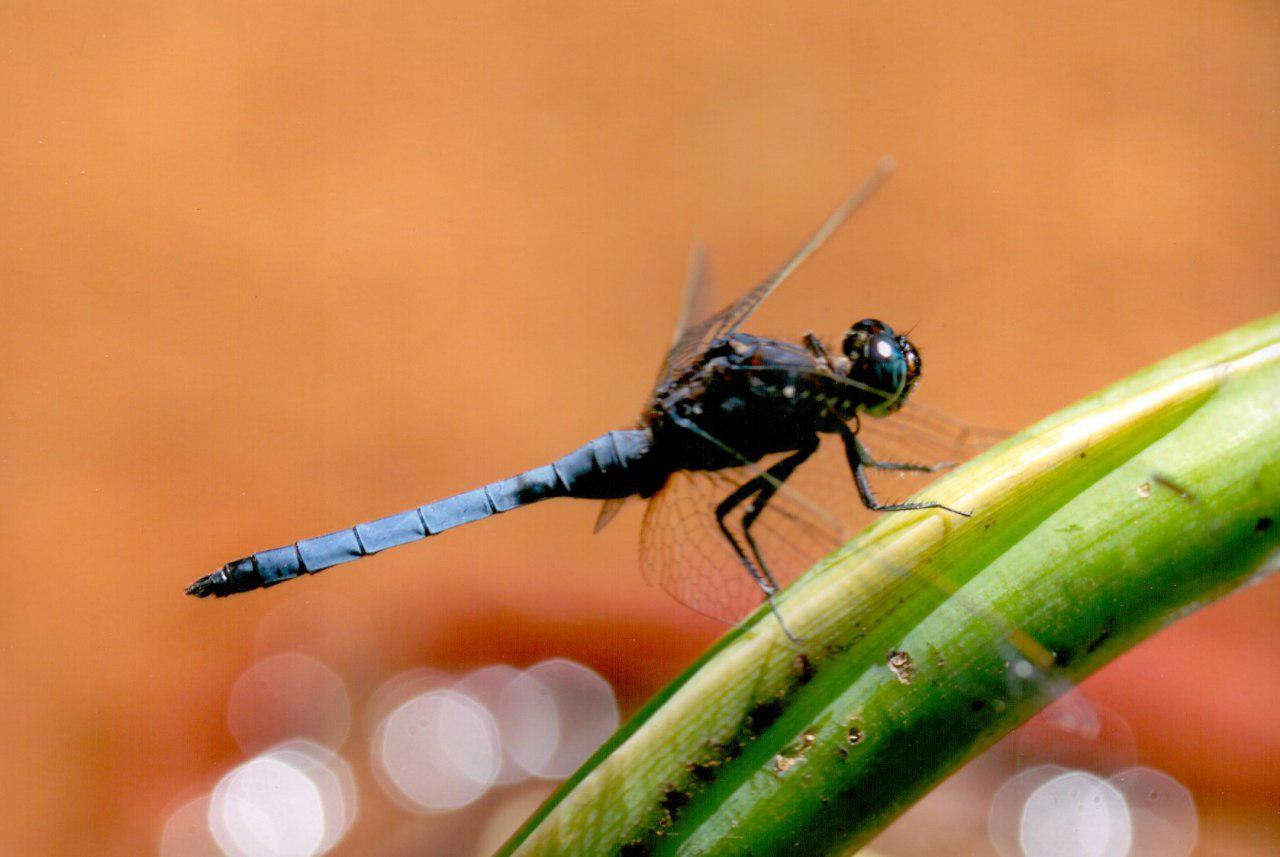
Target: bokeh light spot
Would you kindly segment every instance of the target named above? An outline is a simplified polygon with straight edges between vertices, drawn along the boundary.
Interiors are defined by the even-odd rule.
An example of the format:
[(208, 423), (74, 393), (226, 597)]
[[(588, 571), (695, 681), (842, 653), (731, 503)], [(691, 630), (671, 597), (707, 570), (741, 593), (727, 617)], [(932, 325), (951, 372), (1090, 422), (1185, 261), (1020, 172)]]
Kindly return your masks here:
[(284, 759), (263, 754), (229, 772), (215, 787), (209, 809), (209, 827), (215, 839), (226, 854), (232, 857), (309, 857), (321, 853), (325, 840), (326, 825), (323, 798), (313, 778)]
[(502, 693), (496, 710), (510, 756), (515, 762), (535, 776), (548, 779), (561, 779), (573, 773), (619, 726), (619, 712), (612, 688), (601, 676), (583, 665), (564, 659), (552, 659), (532, 666), (511, 681)]
[[(501, 715), (501, 698), (506, 689), (521, 673), (513, 667), (503, 664), (495, 664), (475, 670), (452, 685), (454, 690), (468, 695), (486, 707), (495, 717), (503, 747), (510, 746), (514, 723), (504, 723)], [(508, 785), (528, 779), (529, 773), (512, 760), (508, 752), (504, 751), (502, 764), (494, 785)]]
[(295, 740), (271, 749), (269, 757), (288, 763), (310, 778), (317, 788), (324, 811), (324, 833), (319, 852), (324, 852), (334, 847), (345, 835), (353, 823), (357, 814), (358, 798), (354, 777), (350, 767), (343, 758), (327, 747), (307, 740)]
[(1068, 771), (1066, 767), (1050, 764), (1027, 769), (1009, 778), (1001, 785), (992, 798), (988, 818), (988, 839), (1000, 857), (1024, 857), (1020, 842), (1020, 829), (1023, 809), (1028, 798), (1043, 784)]
[(502, 763), (502, 751), (497, 726), (491, 713), (471, 696), (451, 690), (438, 689), (415, 696), (394, 709), (378, 727), (372, 748), (375, 764), (385, 775), (384, 787), (392, 797), (408, 802), (409, 808), (421, 811), (456, 809), (471, 803), (484, 794), (496, 780)]
[(1059, 775), (1038, 786), (1027, 799), (1021, 814), (1019, 842), (1026, 857), (1127, 857), (1132, 841), (1132, 825), (1128, 808), (1123, 797), (1115, 787), (1095, 776), (1083, 771), (1070, 771)]
[(1192, 853), (1198, 839), (1199, 821), (1194, 799), (1190, 790), (1169, 775), (1149, 767), (1132, 767), (1112, 776), (1109, 781), (1124, 797), (1128, 804), (1134, 827), (1134, 843), (1129, 857), (1184, 857)]
[(210, 797), (206, 794), (183, 805), (173, 812), (167, 820), (162, 832), (158, 852), (161, 857), (223, 857), (224, 853), (213, 838), (209, 824), (209, 813)]

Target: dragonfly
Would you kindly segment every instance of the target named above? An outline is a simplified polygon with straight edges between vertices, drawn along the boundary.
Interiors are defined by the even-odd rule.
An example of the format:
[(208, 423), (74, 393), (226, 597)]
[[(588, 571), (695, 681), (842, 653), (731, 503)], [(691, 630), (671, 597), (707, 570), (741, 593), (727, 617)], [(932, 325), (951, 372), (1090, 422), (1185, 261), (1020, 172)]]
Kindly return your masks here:
[[(609, 431), (555, 461), (469, 491), (396, 514), (230, 561), (186, 588), (189, 595), (222, 597), (275, 585), (544, 500), (563, 497), (605, 501), (595, 524), (598, 532), (631, 496), (647, 500), (639, 553), (646, 578), (698, 612), (732, 623), (767, 601), (788, 637), (798, 642), (783, 620), (774, 599), (789, 574), (838, 546), (847, 531), (841, 517), (796, 487), (825, 438), (846, 472), (839, 489), (856, 496), (865, 510), (896, 513), (934, 509), (966, 518), (971, 513), (925, 499), (891, 503), (878, 497), (870, 473), (928, 474), (953, 465), (954, 460), (900, 460), (880, 456), (879, 447), (959, 459), (989, 444), (991, 439), (957, 421), (907, 401), (922, 374), (921, 353), (908, 337), (878, 319), (862, 319), (848, 328), (836, 349), (811, 332), (795, 343), (746, 333), (741, 329), (765, 301), (871, 197), (893, 170), (893, 160), (884, 158), (856, 192), (841, 204), (777, 270), (719, 312), (709, 313), (712, 289), (704, 252), (695, 250), (675, 336), (644, 409), (633, 428)], [(810, 465), (830, 482), (831, 466)]]

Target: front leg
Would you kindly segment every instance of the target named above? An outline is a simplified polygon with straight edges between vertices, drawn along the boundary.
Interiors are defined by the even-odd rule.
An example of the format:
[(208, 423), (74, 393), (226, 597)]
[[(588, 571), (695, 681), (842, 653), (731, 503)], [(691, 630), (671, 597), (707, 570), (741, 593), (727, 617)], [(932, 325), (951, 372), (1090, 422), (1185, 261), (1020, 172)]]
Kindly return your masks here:
[(851, 430), (852, 441), (856, 448), (858, 460), (866, 467), (883, 470), (933, 473), (956, 466), (956, 462), (944, 462), (928, 465), (914, 463), (882, 461), (875, 459), (857, 436), (857, 429)]
[(831, 365), (828, 352), (826, 347), (815, 333), (808, 331), (803, 336), (803, 342), (806, 347), (823, 365), (829, 368)]
[[(846, 457), (852, 472), (858, 492), (863, 503), (867, 508), (876, 511), (903, 511), (939, 508), (969, 518), (971, 514), (939, 503), (927, 501), (908, 503), (882, 504), (875, 498), (866, 474), (866, 468), (879, 466), (883, 469), (912, 470), (930, 472), (945, 465), (933, 466), (897, 464), (888, 462), (878, 463), (872, 458), (858, 439), (855, 431), (846, 424), (839, 422), (839, 431), (845, 447)], [(894, 465), (885, 468), (886, 464)]]

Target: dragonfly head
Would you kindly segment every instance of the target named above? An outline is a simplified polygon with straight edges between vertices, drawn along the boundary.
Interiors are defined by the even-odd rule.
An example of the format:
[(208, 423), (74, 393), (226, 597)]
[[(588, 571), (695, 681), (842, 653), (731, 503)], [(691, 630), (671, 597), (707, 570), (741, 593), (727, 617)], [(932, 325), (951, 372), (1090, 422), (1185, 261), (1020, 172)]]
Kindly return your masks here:
[(846, 377), (863, 392), (862, 409), (871, 416), (884, 416), (894, 412), (904, 403), (920, 374), (922, 366), (919, 353), (906, 336), (896, 334), (886, 323), (873, 319), (864, 319), (851, 327), (843, 338), (842, 351), (847, 362)]

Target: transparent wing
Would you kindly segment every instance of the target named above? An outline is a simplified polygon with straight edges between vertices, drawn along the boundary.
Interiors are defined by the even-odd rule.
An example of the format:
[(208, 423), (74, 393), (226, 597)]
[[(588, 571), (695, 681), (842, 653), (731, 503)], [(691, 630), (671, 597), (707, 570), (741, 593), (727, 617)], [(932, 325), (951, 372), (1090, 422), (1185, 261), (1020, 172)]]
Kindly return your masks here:
[(721, 311), (699, 322), (691, 324), (682, 330), (666, 359), (660, 381), (678, 375), (701, 355), (712, 341), (734, 332), (755, 312), (765, 299), (805, 261), (882, 185), (895, 167), (891, 158), (884, 158), (860, 188), (833, 213), (785, 263), (751, 290)]
[[(882, 418), (864, 416), (859, 419), (858, 436), (870, 454), (878, 461), (938, 466), (960, 464), (1009, 436), (1006, 432), (996, 429), (974, 427), (929, 407), (908, 401), (902, 408), (890, 416)], [(917, 494), (937, 477), (936, 473), (872, 469), (868, 471), (869, 479), (878, 498), (885, 502), (900, 502)]]
[(859, 435), (878, 458), (884, 460), (901, 460), (930, 464), (945, 462), (961, 463), (1008, 437), (1009, 433), (1001, 429), (973, 426), (935, 409), (909, 400), (896, 413), (884, 418), (863, 417), (860, 421)]
[[(717, 471), (679, 471), (671, 475), (663, 488), (649, 500), (643, 520), (640, 541), (640, 558), (646, 581), (662, 587), (677, 600), (701, 614), (733, 624), (760, 605), (764, 595), (733, 550), (717, 524), (715, 508), (743, 484), (757, 477), (784, 456), (769, 456), (756, 464)], [(839, 519), (822, 508), (819, 503), (785, 489), (773, 498), (750, 530), (777, 581), (783, 586), (841, 543), (850, 530)], [(750, 503), (742, 503), (726, 520), (741, 542), (740, 520)], [(808, 462), (785, 484), (789, 485), (808, 469)]]
[(600, 508), (593, 530), (594, 533), (598, 533), (606, 527), (620, 512), (624, 506), (628, 498), (612, 498), (604, 500)]
[[(774, 454), (757, 462), (718, 471), (679, 471), (671, 475), (661, 491), (649, 500), (642, 526), (639, 554), (646, 579), (699, 613), (734, 624), (758, 606), (764, 596), (728, 542), (716, 519), (716, 507), (743, 484), (764, 474), (786, 454)], [(874, 519), (876, 514), (864, 506), (858, 496), (843, 445), (836, 437), (825, 437), (816, 452), (788, 478), (751, 528), (761, 553), (779, 584), (785, 585)], [(976, 428), (929, 407), (908, 402), (895, 414), (882, 419), (863, 417), (858, 434), (869, 451), (880, 461), (933, 465), (960, 463), (1006, 436), (998, 430)], [(916, 494), (937, 476), (932, 473), (872, 469), (868, 475), (879, 499), (895, 503)], [(750, 504), (744, 501), (725, 521), (742, 544), (740, 520)], [(776, 371), (760, 366), (759, 372)]]
[[(786, 455), (777, 454), (752, 464), (719, 471), (677, 471), (647, 504), (641, 531), (640, 560), (646, 579), (698, 613), (734, 624), (761, 604), (763, 594), (729, 544), (716, 521), (715, 508), (742, 485), (762, 474)], [(751, 528), (761, 553), (779, 584), (783, 587), (874, 520), (878, 513), (868, 510), (859, 499), (841, 441), (833, 436), (824, 438), (817, 451), (788, 478)], [(964, 461), (1003, 436), (974, 428), (938, 412), (917, 405), (883, 420), (863, 419), (860, 436), (871, 451), (882, 459), (927, 464)], [(918, 493), (937, 474), (873, 470), (868, 476), (881, 500), (898, 501)], [(727, 519), (728, 526), (741, 542), (739, 523), (750, 502), (744, 502)]]
[(687, 331), (703, 322), (710, 313), (714, 292), (714, 286), (705, 246), (700, 244), (694, 246), (691, 252), (680, 312), (674, 332), (672, 350), (663, 358), (654, 387), (660, 387), (672, 377), (672, 356), (685, 338)]
[(680, 312), (673, 337), (673, 345), (681, 340), (686, 330), (706, 319), (711, 313), (711, 308), (714, 297), (714, 283), (710, 268), (706, 246), (698, 243), (692, 248)]
[[(762, 474), (784, 456), (775, 454), (754, 464), (713, 472), (677, 471), (649, 502), (642, 525), (639, 554), (646, 579), (701, 614), (733, 624), (761, 605), (765, 597), (716, 524), (715, 508), (740, 486)], [(780, 586), (787, 585), (881, 514), (867, 509), (859, 501), (841, 441), (832, 435), (824, 439), (817, 452), (787, 479), (751, 529), (760, 551)], [(1062, 698), (1039, 722), (1053, 735), (1068, 729), (1078, 736), (1095, 735), (1097, 716), (1091, 705), (1056, 668), (1051, 653), (1001, 613), (987, 605), (972, 603), (955, 583), (938, 575), (865, 557), (886, 581), (915, 579), (994, 628), (1008, 645), (1009, 684), (1019, 695), (1042, 694)], [(860, 437), (907, 460), (936, 461), (939, 455), (958, 461), (1002, 438), (1001, 433), (974, 429), (921, 405), (883, 420), (864, 420)], [(919, 483), (933, 480), (933, 474), (896, 474), (882, 474), (903, 487), (901, 498), (915, 493)], [(750, 503), (745, 502), (726, 518), (732, 533), (739, 536), (741, 517)]]

